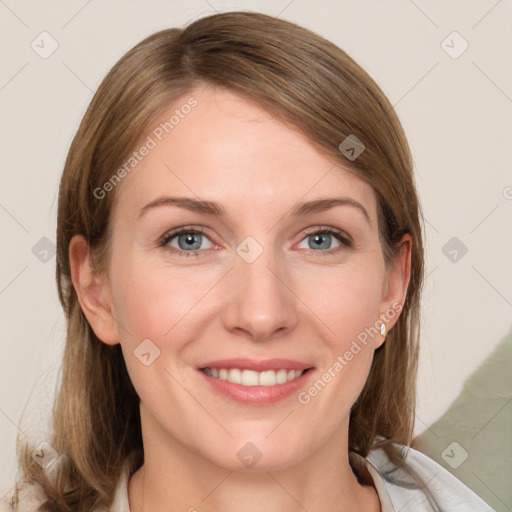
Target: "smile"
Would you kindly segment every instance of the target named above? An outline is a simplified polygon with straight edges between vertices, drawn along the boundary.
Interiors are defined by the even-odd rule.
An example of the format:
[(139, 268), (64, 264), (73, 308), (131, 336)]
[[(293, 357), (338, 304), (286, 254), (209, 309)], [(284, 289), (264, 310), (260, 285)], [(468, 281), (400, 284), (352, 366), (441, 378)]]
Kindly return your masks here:
[(274, 369), (259, 372), (253, 370), (234, 368), (215, 368), (205, 367), (200, 370), (209, 377), (249, 387), (254, 386), (274, 386), (277, 384), (284, 384), (296, 379), (302, 375), (305, 370), (284, 369), (272, 370)]
[(299, 392), (316, 374), (315, 368), (306, 359), (302, 361), (282, 358), (276, 358), (261, 360), (250, 358), (231, 358), (205, 361), (201, 362), (196, 368), (203, 381), (216, 399), (226, 399), (246, 405), (257, 406), (266, 406), (285, 399)]

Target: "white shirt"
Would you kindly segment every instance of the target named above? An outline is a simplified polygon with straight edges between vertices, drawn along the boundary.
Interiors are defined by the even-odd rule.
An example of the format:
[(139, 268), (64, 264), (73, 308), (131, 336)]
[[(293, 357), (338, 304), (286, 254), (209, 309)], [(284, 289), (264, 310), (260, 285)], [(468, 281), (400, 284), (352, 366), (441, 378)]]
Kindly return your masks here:
[[(398, 469), (390, 462), (383, 450), (372, 450), (364, 461), (373, 480), (381, 505), (381, 512), (496, 512), (460, 481), (441, 466), (423, 454), (412, 448), (400, 447), (406, 455), (404, 464)], [(130, 512), (128, 497), (128, 485), (129, 477), (128, 468), (125, 468), (118, 484), (114, 500), (108, 512)], [(34, 512), (34, 501), (26, 494), (26, 501), (17, 510), (8, 506), (5, 499), (0, 505), (0, 512)]]
[(372, 450), (366, 458), (367, 467), (372, 477), (381, 502), (382, 512), (496, 512), (452, 474), (427, 456), (412, 448), (400, 447), (405, 457), (405, 463), (395, 470), (395, 466), (390, 462), (383, 450)]

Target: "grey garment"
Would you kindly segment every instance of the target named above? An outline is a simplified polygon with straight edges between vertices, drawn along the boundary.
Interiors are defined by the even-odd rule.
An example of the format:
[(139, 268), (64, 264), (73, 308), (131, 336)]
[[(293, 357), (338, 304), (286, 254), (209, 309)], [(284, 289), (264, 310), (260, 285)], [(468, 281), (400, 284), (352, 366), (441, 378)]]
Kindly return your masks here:
[(402, 465), (398, 467), (391, 463), (384, 451), (380, 449), (372, 450), (366, 458), (367, 467), (372, 477), (381, 502), (382, 512), (496, 512), (492, 508), (449, 472), (437, 463), (425, 455), (414, 449), (403, 446), (399, 446), (405, 459)]

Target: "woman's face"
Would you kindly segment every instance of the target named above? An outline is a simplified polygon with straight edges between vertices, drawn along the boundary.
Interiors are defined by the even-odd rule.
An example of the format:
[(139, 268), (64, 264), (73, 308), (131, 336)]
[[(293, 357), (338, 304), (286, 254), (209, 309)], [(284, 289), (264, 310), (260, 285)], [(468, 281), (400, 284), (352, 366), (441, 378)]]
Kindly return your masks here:
[[(350, 409), (365, 384), (375, 349), (385, 340), (379, 329), (383, 318), (389, 330), (396, 321), (407, 284), (404, 264), (387, 273), (378, 236), (376, 199), (371, 187), (315, 149), (306, 138), (275, 119), (257, 105), (231, 92), (212, 87), (197, 89), (169, 108), (142, 141), (150, 150), (139, 152), (137, 165), (118, 186), (109, 267), (101, 286), (101, 298), (112, 315), (111, 337), (102, 325), (89, 318), (97, 335), (107, 343), (121, 343), (128, 370), (140, 400), (145, 438), (175, 450), (182, 450), (232, 470), (284, 468), (331, 447), (346, 445)], [(162, 129), (178, 108), (180, 121)], [(329, 204), (316, 201), (337, 199)]]

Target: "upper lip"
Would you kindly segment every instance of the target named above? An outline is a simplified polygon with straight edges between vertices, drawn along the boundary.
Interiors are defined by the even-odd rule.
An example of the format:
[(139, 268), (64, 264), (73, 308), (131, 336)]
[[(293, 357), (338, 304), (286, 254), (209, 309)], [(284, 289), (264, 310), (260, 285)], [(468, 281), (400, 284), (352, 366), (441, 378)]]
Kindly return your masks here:
[(210, 368), (225, 369), (237, 368), (243, 370), (245, 369), (260, 372), (268, 370), (290, 369), (299, 370), (305, 370), (313, 366), (310, 364), (293, 360), (280, 358), (276, 359), (257, 360), (246, 358), (232, 358), (207, 362), (199, 366), (199, 370), (208, 367)]

